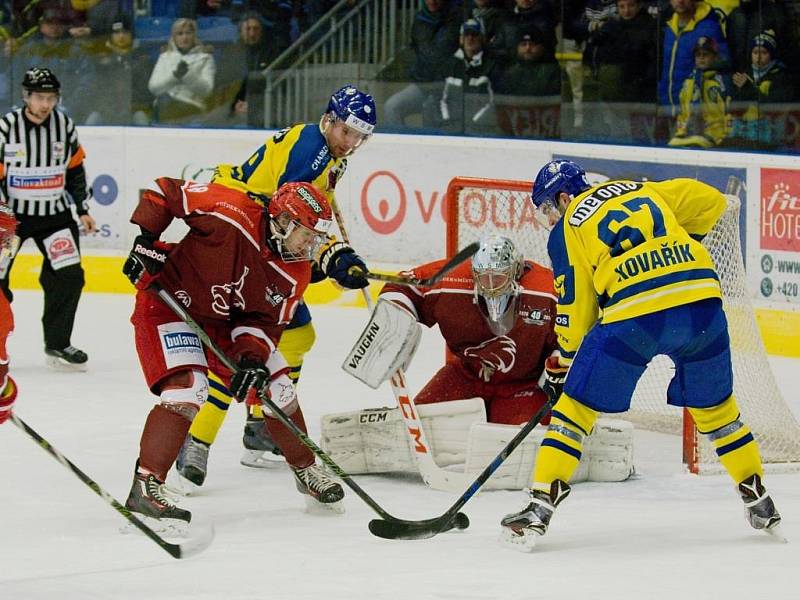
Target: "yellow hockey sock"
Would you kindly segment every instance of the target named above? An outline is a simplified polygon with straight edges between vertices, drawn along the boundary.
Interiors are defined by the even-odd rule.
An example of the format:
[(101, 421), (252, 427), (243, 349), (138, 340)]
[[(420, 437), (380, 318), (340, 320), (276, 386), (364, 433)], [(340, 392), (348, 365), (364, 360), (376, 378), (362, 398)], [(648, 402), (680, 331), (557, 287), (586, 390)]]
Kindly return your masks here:
[(549, 493), (551, 484), (555, 480), (569, 481), (578, 465), (581, 457), (583, 437), (591, 431), (598, 413), (563, 393), (553, 408), (550, 424), (537, 454), (530, 487)]
[(209, 385), (209, 393), (207, 401), (203, 404), (193, 420), (188, 433), (198, 440), (209, 445), (213, 444), (217, 434), (223, 423), (232, 399), (232, 397), (220, 378), (215, 374), (209, 371), (208, 375)]
[(741, 421), (738, 407), (733, 395), (722, 403), (713, 407), (701, 409), (689, 408), (689, 412), (692, 416), (699, 432), (704, 434), (713, 443), (720, 461), (733, 480), (737, 484), (753, 474), (763, 475), (763, 467), (758, 446), (748, 426)]

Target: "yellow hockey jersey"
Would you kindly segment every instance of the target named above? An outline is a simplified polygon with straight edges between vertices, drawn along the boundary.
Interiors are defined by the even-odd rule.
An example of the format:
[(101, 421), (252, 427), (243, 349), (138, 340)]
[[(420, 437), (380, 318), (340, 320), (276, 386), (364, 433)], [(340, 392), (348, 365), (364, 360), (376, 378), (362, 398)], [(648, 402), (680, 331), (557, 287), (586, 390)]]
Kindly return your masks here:
[(276, 133), (261, 146), (241, 165), (221, 164), (216, 167), (212, 181), (229, 187), (270, 197), (285, 182), (309, 182), (313, 184), (325, 194), (329, 201), (334, 202), (334, 191), (336, 184), (345, 171), (347, 163), (346, 158), (336, 158), (332, 156), (318, 124), (299, 124), (282, 130)]
[(614, 322), (721, 295), (719, 283), (711, 257), (700, 241), (710, 230), (726, 209), (726, 200), (718, 190), (706, 184), (690, 179), (675, 179), (661, 182), (610, 181), (594, 187), (574, 198), (549, 237), (548, 248), (555, 276), (556, 291), (559, 297), (555, 329), (564, 363), (569, 364), (585, 335), (598, 319), (605, 323)]

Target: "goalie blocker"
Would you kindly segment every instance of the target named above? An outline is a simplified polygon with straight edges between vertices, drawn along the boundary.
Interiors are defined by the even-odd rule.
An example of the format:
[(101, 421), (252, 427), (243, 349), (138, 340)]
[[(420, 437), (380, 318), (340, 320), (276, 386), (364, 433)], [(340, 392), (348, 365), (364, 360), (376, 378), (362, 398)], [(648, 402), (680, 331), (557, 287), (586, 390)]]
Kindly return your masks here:
[(396, 304), (381, 297), (377, 303), (369, 321), (342, 365), (343, 370), (375, 389), (384, 381), (389, 379), (398, 369), (406, 369), (416, 351), (421, 335), (421, 327), (414, 316), (408, 311)]
[[(397, 408), (374, 408), (351, 412), (326, 415), (322, 417), (321, 445), (343, 469), (352, 474), (401, 472), (418, 473), (418, 469), (410, 448), (402, 417)], [(519, 430), (519, 426), (487, 423), (483, 399), (473, 398), (416, 406), (436, 462), (441, 468), (461, 464), (468, 475), (478, 475)], [(614, 482), (626, 480), (634, 473), (633, 456), (633, 424), (619, 419), (601, 418), (585, 441), (581, 461), (571, 483), (586, 481)], [(484, 489), (522, 489), (528, 486), (536, 455), (545, 430), (537, 428), (506, 460), (485, 484)]]

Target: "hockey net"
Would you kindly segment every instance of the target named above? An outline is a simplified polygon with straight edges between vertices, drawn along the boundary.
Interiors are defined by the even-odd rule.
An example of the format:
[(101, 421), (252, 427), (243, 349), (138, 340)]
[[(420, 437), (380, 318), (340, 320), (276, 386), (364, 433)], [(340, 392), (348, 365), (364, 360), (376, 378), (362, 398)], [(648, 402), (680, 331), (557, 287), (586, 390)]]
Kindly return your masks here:
[[(761, 450), (762, 458), (768, 470), (800, 470), (800, 426), (778, 389), (756, 323), (750, 295), (747, 290), (739, 234), (739, 198), (727, 195), (729, 208), (704, 242), (712, 256), (720, 278), (731, 342), (735, 394), (744, 420), (752, 430)], [(455, 178), (449, 184), (447, 194), (447, 253), (450, 257), (460, 248), (490, 232), (510, 237), (528, 258), (550, 267), (546, 247), (548, 231), (536, 221), (530, 197), (531, 182), (469, 178)], [(654, 359), (637, 386), (630, 409), (623, 417), (635, 423), (638, 428), (683, 435), (683, 460), (693, 473), (714, 473), (722, 470), (712, 445), (702, 435), (698, 435), (688, 412), (666, 404), (666, 388), (674, 372), (674, 366), (666, 356), (659, 356)]]

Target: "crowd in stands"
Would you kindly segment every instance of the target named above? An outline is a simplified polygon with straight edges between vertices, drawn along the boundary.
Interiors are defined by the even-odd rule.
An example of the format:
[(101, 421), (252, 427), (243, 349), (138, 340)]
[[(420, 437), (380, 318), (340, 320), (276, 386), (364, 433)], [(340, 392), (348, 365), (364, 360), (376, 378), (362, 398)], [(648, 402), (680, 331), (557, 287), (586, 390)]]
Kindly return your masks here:
[[(382, 130), (413, 129), (433, 132), (667, 143), (674, 146), (774, 148), (789, 145), (800, 127), (800, 35), (796, 15), (800, 0), (420, 0), (404, 50), (398, 53), (384, 95), (378, 94)], [(0, 0), (0, 108), (7, 109), (19, 101), (18, 83), (26, 69), (34, 64), (51, 68), (63, 82), (63, 104), (79, 124), (263, 126), (264, 69), (338, 3), (327, 0)]]

